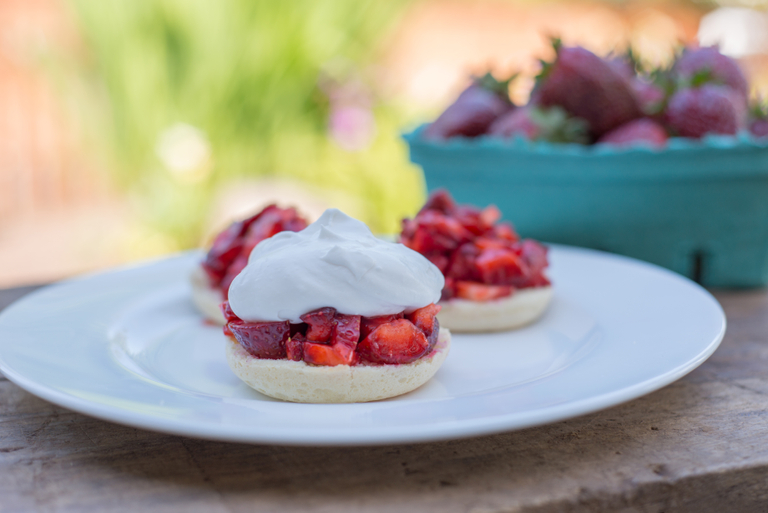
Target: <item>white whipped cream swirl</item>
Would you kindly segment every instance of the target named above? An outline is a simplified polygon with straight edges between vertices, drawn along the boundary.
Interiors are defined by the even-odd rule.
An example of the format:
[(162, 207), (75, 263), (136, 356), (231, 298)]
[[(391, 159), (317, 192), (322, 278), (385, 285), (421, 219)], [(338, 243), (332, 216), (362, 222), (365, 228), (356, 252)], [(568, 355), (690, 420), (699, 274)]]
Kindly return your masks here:
[(423, 256), (403, 245), (384, 241), (374, 237), (366, 225), (336, 209), (327, 209), (319, 219), (300, 232), (281, 232), (259, 243), (251, 253), (248, 264), (232, 283), (229, 292), (229, 302), (234, 314), (246, 321), (288, 321), (298, 324), (301, 315), (321, 307), (334, 307), (339, 313), (369, 317), (411, 311), (439, 301), (444, 283), (442, 272)]

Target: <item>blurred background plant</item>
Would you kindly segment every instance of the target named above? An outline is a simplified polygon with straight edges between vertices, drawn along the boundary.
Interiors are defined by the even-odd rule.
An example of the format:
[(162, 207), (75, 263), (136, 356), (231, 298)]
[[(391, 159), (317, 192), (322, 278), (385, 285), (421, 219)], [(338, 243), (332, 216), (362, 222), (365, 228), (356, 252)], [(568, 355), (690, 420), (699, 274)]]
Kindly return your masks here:
[(520, 70), (512, 91), (515, 101), (524, 102), (536, 73), (535, 58), (549, 58), (548, 36), (558, 33), (566, 44), (580, 44), (600, 54), (632, 44), (649, 63), (665, 62), (680, 43), (719, 43), (742, 63), (756, 92), (768, 90), (768, 16), (762, 1), (611, 0), (398, 0), (391, 2), (340, 0), (293, 0), (285, 2), (245, 0), (0, 0), (0, 259), (0, 286), (50, 279), (200, 245), (225, 222), (271, 199), (298, 206), (312, 216), (334, 205), (367, 222), (376, 232), (396, 232), (401, 218), (416, 212), (426, 193), (420, 171), (409, 164), (398, 133), (437, 114), (467, 83), (468, 75), (492, 68), (499, 76)]
[(205, 0), (111, 0), (107, 2), (76, 0), (75, 7), (89, 52), (87, 71), (94, 89), (103, 88), (105, 101), (94, 105), (99, 113), (110, 113), (106, 125), (115, 160), (111, 168), (119, 186), (130, 192), (146, 222), (162, 232), (178, 249), (197, 246), (215, 196), (234, 181), (261, 176), (279, 176), (339, 191), (364, 202), (345, 206), (377, 231), (396, 231), (400, 217), (410, 213), (424, 194), (419, 173), (405, 164), (404, 154), (393, 137), (379, 136), (396, 132), (398, 119), (392, 107), (379, 99), (371, 64), (376, 62), (377, 44), (406, 3), (347, 0), (299, 0), (287, 2), (228, 0), (213, 4)]

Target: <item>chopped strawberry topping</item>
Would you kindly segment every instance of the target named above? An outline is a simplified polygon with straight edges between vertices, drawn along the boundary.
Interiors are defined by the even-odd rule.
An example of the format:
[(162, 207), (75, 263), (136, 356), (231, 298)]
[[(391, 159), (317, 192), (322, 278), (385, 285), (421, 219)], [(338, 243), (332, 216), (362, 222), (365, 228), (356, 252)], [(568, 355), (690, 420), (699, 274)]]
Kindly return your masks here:
[(233, 311), (228, 301), (224, 301), (220, 306), (220, 309), (226, 321), (228, 322), (236, 320), (239, 320), (239, 318)]
[(456, 203), (448, 191), (444, 189), (438, 189), (431, 194), (422, 208), (421, 211), (425, 211), (429, 210), (438, 211), (447, 214), (454, 210)]
[(458, 250), (452, 253), (450, 263), (447, 272), (445, 273), (446, 277), (453, 277), (476, 280), (480, 280), (479, 270), (476, 263), (476, 260), (480, 253), (480, 249), (473, 243), (466, 243), (459, 247)]
[(358, 346), (358, 351), (361, 357), (371, 362), (389, 364), (404, 364), (411, 363), (427, 353), (429, 349), (429, 343), (424, 333), (408, 320), (400, 319), (389, 323), (381, 325), (368, 335)]
[(473, 234), (457, 220), (437, 211), (427, 210), (419, 214), (415, 220), (415, 225), (408, 228), (413, 231), (413, 237), (402, 241), (405, 245), (423, 254), (432, 251), (439, 251), (452, 250), (473, 238)]
[(313, 311), (301, 316), (301, 320), (305, 322), (308, 326), (306, 336), (308, 340), (313, 342), (328, 343), (331, 337), (334, 326), (334, 321), (336, 314), (335, 308), (325, 307)]
[(416, 310), (405, 317), (424, 333), (427, 338), (430, 350), (434, 347), (437, 341), (439, 329), (439, 322), (436, 316), (442, 308), (440, 305), (431, 304)]
[(241, 221), (232, 224), (218, 235), (215, 239), (202, 265), (213, 283), (220, 283), (227, 271), (227, 269), (242, 250), (242, 234), (245, 229), (245, 222)]
[(304, 342), (304, 361), (311, 364), (324, 366), (353, 365), (356, 361), (356, 353), (347, 349), (342, 345), (340, 349), (336, 347), (312, 342)]
[(379, 316), (369, 318), (365, 317), (362, 318), (360, 333), (361, 339), (364, 339), (380, 325), (389, 323), (396, 320), (405, 318), (403, 312), (398, 314)]
[[(298, 360), (315, 365), (355, 365), (363, 358), (370, 362), (383, 363), (409, 363), (429, 352), (436, 343), (439, 325), (435, 316), (440, 310), (439, 306), (432, 304), (408, 314), (407, 320), (404, 313), (367, 318), (356, 315), (337, 314), (335, 309), (328, 307), (315, 310), (301, 317), (304, 322), (292, 324), (285, 322), (249, 322), (241, 320), (231, 313), (228, 323), (224, 327), (225, 335), (235, 338), (249, 353), (258, 358)], [(226, 301), (222, 306), (223, 311), (232, 312)], [(317, 338), (325, 340), (312, 340), (310, 334)], [(328, 336), (323, 335), (328, 330)], [(368, 339), (367, 345), (362, 345)]]
[(502, 248), (492, 248), (482, 251), (476, 260), (476, 264), (480, 272), (482, 282), (486, 284), (511, 285), (524, 281), (525, 275), (527, 269), (521, 257), (511, 250)]
[(447, 272), (450, 265), (450, 260), (448, 256), (438, 253), (433, 253), (424, 256), (444, 274)]
[(304, 353), (303, 350), (304, 343), (306, 342), (306, 337), (300, 333), (292, 336), (286, 343), (286, 356), (288, 360), (299, 361), (303, 360)]
[(522, 259), (528, 266), (530, 274), (537, 275), (541, 275), (548, 264), (547, 251), (545, 247), (533, 240), (523, 240), (520, 245)]
[[(446, 280), (442, 295), (443, 301), (455, 297), (501, 297), (512, 294), (514, 288), (523, 288), (549, 285), (549, 280), (543, 275), (548, 264), (546, 248), (534, 240), (521, 241), (511, 224), (499, 221), (501, 214), (494, 205), (481, 209), (468, 205), (457, 205), (447, 191), (440, 189), (432, 193), (424, 206), (414, 219), (404, 219), (402, 223), (401, 242), (408, 247), (422, 254), (440, 269)], [(472, 283), (479, 285), (493, 285), (493, 289), (470, 287)], [(462, 291), (457, 290), (461, 282)]]
[(360, 338), (361, 316), (357, 315), (350, 315), (336, 314), (331, 336), (331, 345), (335, 347), (339, 345), (345, 346), (354, 350), (356, 347)]
[(232, 280), (245, 266), (252, 250), (258, 243), (282, 231), (299, 231), (307, 226), (306, 220), (299, 216), (296, 210), (292, 208), (281, 208), (274, 205), (269, 205), (259, 213), (247, 219), (233, 223), (216, 237), (212, 246), (201, 265), (209, 277), (211, 284), (221, 290), (225, 298)]
[(288, 322), (258, 322), (254, 323), (238, 320), (227, 323), (227, 327), (241, 346), (254, 356), (266, 359), (281, 359), (286, 357), (286, 344), (290, 334), (290, 327)]
[(487, 285), (469, 281), (456, 281), (454, 284), (456, 297), (469, 300), (482, 302), (509, 296), (514, 292), (514, 288), (511, 286)]
[(494, 226), (492, 230), (493, 237), (499, 240), (504, 240), (514, 242), (518, 241), (519, 237), (510, 223), (506, 223), (502, 222)]

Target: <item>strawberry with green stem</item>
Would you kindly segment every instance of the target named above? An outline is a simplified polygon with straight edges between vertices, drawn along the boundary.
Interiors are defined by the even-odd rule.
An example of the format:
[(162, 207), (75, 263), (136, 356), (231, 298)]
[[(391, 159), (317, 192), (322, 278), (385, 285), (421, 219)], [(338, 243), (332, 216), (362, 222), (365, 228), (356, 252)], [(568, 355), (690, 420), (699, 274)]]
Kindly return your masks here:
[(669, 127), (680, 136), (687, 137), (699, 138), (709, 133), (734, 135), (746, 126), (746, 105), (740, 92), (726, 86), (707, 83), (700, 86), (682, 89), (677, 91), (669, 100), (665, 113), (665, 119)]
[(702, 83), (702, 77), (705, 77), (706, 82), (724, 85), (738, 92), (746, 100), (748, 98), (749, 88), (746, 78), (734, 59), (722, 54), (716, 46), (696, 48), (685, 48), (677, 58), (671, 72), (672, 77), (676, 81), (678, 89), (691, 85), (695, 82)]
[(484, 134), (492, 123), (500, 116), (515, 107), (509, 99), (508, 91), (509, 83), (516, 78), (516, 74), (503, 81), (496, 80), (491, 73), (487, 73), (483, 77), (477, 78), (459, 96), (437, 119), (426, 128), (424, 135), (427, 139), (440, 140), (456, 136), (473, 137)]
[(581, 47), (564, 47), (559, 39), (553, 39), (553, 46), (557, 55), (553, 62), (544, 62), (533, 91), (531, 103), (545, 107), (560, 106), (572, 116), (584, 119), (589, 125), (592, 136), (596, 138), (625, 123), (642, 116), (642, 112), (633, 91), (623, 76), (616, 71), (600, 57)]
[(587, 122), (583, 119), (570, 116), (565, 110), (557, 106), (547, 108), (533, 105), (528, 105), (504, 114), (493, 123), (487, 132), (491, 135), (508, 138), (508, 137), (521, 136), (529, 140), (542, 140), (561, 143), (578, 143), (585, 144), (589, 142), (589, 128)]

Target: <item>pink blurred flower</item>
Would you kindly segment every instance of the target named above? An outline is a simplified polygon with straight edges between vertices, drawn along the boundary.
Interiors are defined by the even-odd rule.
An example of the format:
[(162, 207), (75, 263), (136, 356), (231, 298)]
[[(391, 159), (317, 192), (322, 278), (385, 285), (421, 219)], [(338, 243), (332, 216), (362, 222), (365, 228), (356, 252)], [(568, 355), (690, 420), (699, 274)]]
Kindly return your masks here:
[(342, 148), (348, 151), (359, 151), (368, 147), (372, 142), (376, 129), (375, 118), (370, 108), (356, 105), (332, 105), (329, 117), (329, 133), (331, 138)]

